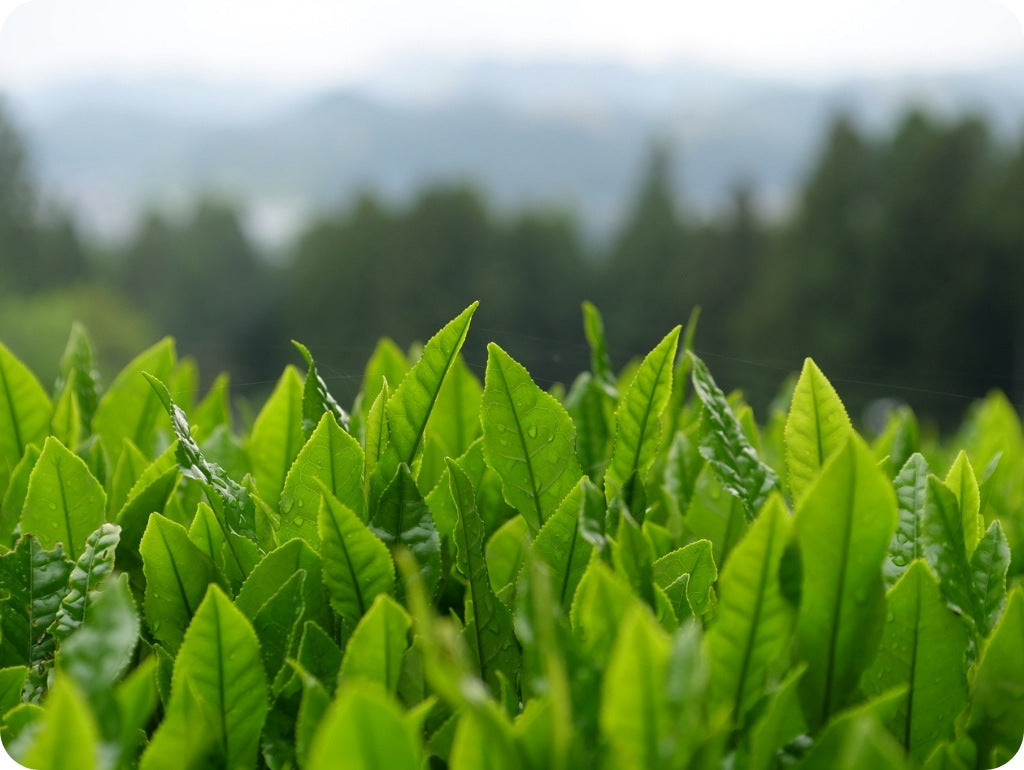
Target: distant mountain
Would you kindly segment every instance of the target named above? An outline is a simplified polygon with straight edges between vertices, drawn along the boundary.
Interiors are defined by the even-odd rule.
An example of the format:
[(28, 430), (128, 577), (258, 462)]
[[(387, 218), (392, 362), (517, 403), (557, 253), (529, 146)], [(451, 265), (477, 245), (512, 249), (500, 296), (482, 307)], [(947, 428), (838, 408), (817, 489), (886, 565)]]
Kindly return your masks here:
[(85, 226), (105, 235), (123, 235), (144, 207), (181, 207), (202, 189), (233, 197), (248, 208), (254, 233), (271, 241), (288, 237), (309, 213), (337, 207), (365, 189), (402, 201), (424, 185), (448, 179), (476, 183), (502, 209), (554, 204), (577, 212), (588, 232), (599, 238), (620, 221), (649, 144), (656, 138), (670, 142), (679, 154), (675, 182), (689, 208), (707, 212), (723, 202), (738, 179), (754, 184), (767, 210), (782, 210), (819, 148), (824, 127), (836, 112), (848, 112), (870, 129), (883, 129), (913, 104), (946, 115), (974, 112), (985, 115), (1004, 136), (1018, 136), (1024, 123), (1024, 64), (977, 73), (855, 81), (816, 87), (765, 81), (700, 65), (684, 64), (644, 73), (615, 64), (484, 62), (462, 66), (409, 62), (388, 67), (345, 87), (313, 93), (251, 84), (209, 84), (192, 80), (98, 81), (63, 85), (12, 97), (11, 107), (26, 136), (44, 189), (73, 206)]

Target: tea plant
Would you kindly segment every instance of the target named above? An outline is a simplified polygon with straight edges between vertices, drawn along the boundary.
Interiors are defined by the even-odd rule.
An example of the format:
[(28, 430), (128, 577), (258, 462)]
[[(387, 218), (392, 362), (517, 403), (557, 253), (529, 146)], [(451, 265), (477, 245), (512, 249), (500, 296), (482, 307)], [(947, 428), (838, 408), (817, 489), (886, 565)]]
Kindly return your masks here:
[(671, 330), (643, 360), (615, 375), (596, 308), (583, 308), (593, 365), (563, 393), (545, 392), (507, 352), (491, 343), (482, 384), (461, 356), (475, 303), (429, 339), (414, 362), (387, 340), (368, 361), (362, 392), (348, 411), (332, 397), (310, 351), (298, 344), (306, 373), (288, 366), (252, 424), (237, 425), (224, 376), (196, 403), (197, 372), (167, 338), (143, 353), (102, 390), (85, 330), (74, 327), (52, 397), (8, 349), (0, 345), (0, 736), (11, 755), (32, 768), (233, 768), (529, 769), (556, 768), (926, 768), (930, 770), (990, 768), (1013, 756), (1024, 732), (1024, 438), (1013, 406), (997, 393), (976, 405), (952, 444), (921, 443), (913, 415), (903, 409), (871, 443), (856, 432), (834, 388), (810, 359), (785, 402), (759, 427), (739, 394), (724, 395), (691, 347), (695, 322)]

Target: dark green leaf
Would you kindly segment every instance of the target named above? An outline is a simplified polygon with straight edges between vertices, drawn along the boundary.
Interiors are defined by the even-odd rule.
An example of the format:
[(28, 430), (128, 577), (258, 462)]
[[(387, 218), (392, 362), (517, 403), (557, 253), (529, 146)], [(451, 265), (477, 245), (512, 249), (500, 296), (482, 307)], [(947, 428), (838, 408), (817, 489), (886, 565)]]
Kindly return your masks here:
[(566, 497), (555, 512), (543, 526), (530, 547), (531, 553), (549, 567), (555, 601), (567, 610), (571, 607), (573, 597), (594, 548), (582, 534), (580, 522), (581, 512), (585, 504), (586, 487), (590, 487), (596, 495), (600, 493), (589, 479), (583, 478)]
[(988, 528), (971, 557), (970, 566), (976, 595), (980, 601), (981, 614), (979, 618), (979, 634), (985, 638), (991, 633), (1001, 614), (1006, 600), (1006, 579), (1011, 560), (1010, 548), (999, 520), (995, 520)]
[(116, 547), (119, 543), (121, 530), (117, 525), (103, 524), (87, 538), (84, 548), (69, 577), (69, 590), (62, 600), (53, 624), (49, 630), (59, 644), (86, 622), (97, 592), (114, 569)]
[(308, 439), (321, 421), (324, 414), (331, 414), (339, 426), (347, 431), (349, 427), (349, 416), (330, 393), (324, 381), (318, 373), (316, 365), (311, 353), (306, 347), (293, 339), (292, 343), (298, 350), (307, 364), (307, 373), (304, 383), (302, 405), (302, 426), (304, 435)]
[(391, 481), (382, 493), (375, 514), (369, 523), (372, 530), (392, 552), (399, 547), (406, 547), (418, 561), (421, 573), (429, 591), (433, 593), (436, 589), (440, 578), (441, 554), (440, 538), (429, 510), (416, 484), (408, 465), (402, 463)]

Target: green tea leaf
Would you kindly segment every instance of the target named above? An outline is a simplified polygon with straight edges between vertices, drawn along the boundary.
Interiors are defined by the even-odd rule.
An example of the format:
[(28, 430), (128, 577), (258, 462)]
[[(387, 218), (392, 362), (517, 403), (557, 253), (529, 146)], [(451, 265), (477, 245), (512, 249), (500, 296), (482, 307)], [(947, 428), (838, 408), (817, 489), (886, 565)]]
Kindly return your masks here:
[(1002, 612), (1006, 598), (1006, 580), (1011, 561), (1010, 547), (999, 520), (994, 520), (987, 530), (971, 556), (970, 566), (976, 595), (980, 601), (979, 634), (985, 638), (992, 632)]
[(324, 381), (318, 373), (315, 362), (309, 350), (299, 342), (292, 340), (292, 344), (298, 349), (308, 367), (303, 389), (302, 410), (303, 418), (302, 422), (303, 434), (308, 439), (321, 421), (324, 414), (331, 414), (339, 426), (347, 431), (349, 427), (349, 416), (330, 393)]
[(831, 384), (813, 361), (807, 357), (796, 385), (784, 430), (785, 458), (788, 475), (788, 483), (794, 502), (798, 503), (824, 465), (827, 459), (844, 445), (853, 430), (845, 408)]
[(53, 686), (45, 705), (38, 729), (25, 753), (16, 758), (25, 766), (42, 770), (93, 770), (99, 766), (99, 734), (95, 719), (89, 707), (71, 681), (59, 676)]
[(571, 419), (557, 400), (537, 387), (526, 370), (492, 342), (489, 346), (481, 413), (484, 436), (484, 451), (487, 462), (501, 477), (505, 499), (524, 516), (532, 533), (536, 533), (582, 476), (575, 454), (575, 432)]
[(661, 421), (671, 393), (673, 369), (681, 327), (677, 326), (644, 358), (628, 390), (620, 401), (615, 412), (616, 431), (611, 461), (605, 474), (605, 496), (608, 501), (623, 493), (627, 507), (632, 508), (632, 496), (625, 487), (627, 480), (634, 476), (642, 483), (654, 461), (661, 439)]
[(980, 511), (980, 494), (979, 485), (972, 466), (965, 451), (960, 450), (944, 481), (947, 487), (955, 494), (960, 509), (962, 525), (966, 550), (969, 556), (973, 552), (985, 530), (985, 523)]
[(566, 398), (565, 406), (575, 426), (577, 435), (576, 446), (577, 458), (583, 470), (595, 483), (599, 483), (610, 460), (613, 435), (615, 401), (589, 372), (583, 372), (574, 382)]
[(58, 667), (61, 672), (69, 674), (87, 697), (95, 704), (107, 703), (113, 709), (112, 697), (113, 685), (129, 668), (139, 638), (140, 623), (125, 575), (120, 575), (107, 581), (100, 590), (93, 592), (94, 600), (82, 622), (62, 643), (57, 655)]
[(340, 758), (344, 757), (344, 766), (353, 770), (420, 770), (419, 746), (403, 723), (400, 709), (383, 691), (369, 685), (356, 685), (342, 690), (329, 708), (315, 734), (304, 770), (336, 770)]
[(441, 565), (441, 547), (439, 535), (429, 510), (416, 484), (408, 465), (403, 463), (382, 494), (376, 510), (369, 524), (372, 531), (392, 551), (400, 547), (406, 547), (417, 560), (421, 573), (429, 591), (433, 594), (439, 582)]
[(318, 525), (323, 563), (323, 577), (333, 609), (352, 625), (364, 614), (377, 594), (392, 592), (395, 580), (394, 566), (386, 545), (346, 506), (325, 491), (319, 510)]
[(925, 509), (927, 495), (929, 470), (927, 462), (921, 454), (915, 452), (907, 461), (894, 480), (894, 485), (897, 496), (898, 510), (897, 529), (890, 543), (889, 551), (883, 564), (883, 576), (887, 588), (891, 588), (914, 560), (924, 557), (924, 542), (923, 537)]
[(670, 601), (677, 617), (681, 619), (693, 614), (702, 615), (711, 609), (711, 599), (712, 587), (718, 578), (718, 574), (710, 541), (702, 539), (670, 552), (657, 559), (653, 565), (654, 582), (663, 590)]
[(570, 614), (573, 633), (579, 645), (580, 652), (600, 669), (605, 666), (623, 618), (631, 606), (638, 602), (626, 582), (599, 559), (592, 559), (577, 588)]
[(634, 608), (623, 617), (605, 673), (600, 714), (601, 733), (608, 743), (614, 766), (620, 768), (651, 768), (664, 766), (663, 745), (670, 732), (669, 712), (665, 690), (671, 647), (670, 639), (645, 610)]
[(793, 631), (794, 611), (783, 597), (779, 581), (779, 571), (783, 555), (790, 541), (792, 526), (781, 495), (772, 495), (746, 534), (733, 551), (733, 556), (725, 566), (719, 581), (719, 602), (717, 616), (707, 635), (707, 653), (711, 668), (710, 698), (731, 708), (736, 724), (741, 724), (743, 716), (766, 691), (770, 673), (789, 646)]
[(802, 563), (802, 597), (796, 628), (796, 645), (799, 658), (808, 662), (808, 669), (801, 681), (801, 700), (810, 730), (817, 730), (828, 718), (849, 703), (856, 691), (856, 684), (877, 649), (885, 616), (885, 601), (880, 569), (897, 522), (897, 504), (891, 485), (862, 440), (855, 435), (829, 461), (802, 499), (793, 520)]
[(273, 506), (277, 505), (288, 471), (304, 443), (302, 418), (303, 381), (297, 370), (291, 366), (287, 366), (256, 420), (245, 447), (260, 496)]
[(93, 429), (100, 437), (101, 444), (111, 461), (116, 460), (126, 437), (147, 456), (152, 456), (156, 443), (158, 420), (162, 411), (158, 394), (151, 387), (143, 376), (143, 372), (161, 381), (167, 381), (175, 367), (176, 359), (174, 341), (167, 337), (145, 351), (130, 362), (117, 376), (99, 402), (93, 421)]
[(518, 665), (518, 658), (510, 611), (494, 594), (489, 578), (485, 556), (485, 530), (478, 512), (470, 480), (453, 460), (447, 461), (450, 492), (456, 504), (458, 519), (453, 538), (456, 546), (456, 566), (468, 582), (465, 634), (469, 648), (477, 663), (480, 678), (496, 693), (500, 690), (500, 674), (513, 681)]
[(776, 473), (760, 459), (744, 434), (740, 424), (703, 362), (691, 352), (693, 367), (691, 377), (696, 392), (704, 408), (701, 423), (700, 452), (714, 470), (726, 490), (741, 501), (748, 521), (753, 519), (771, 491), (779, 487)]
[(768, 697), (758, 719), (749, 730), (748, 770), (771, 770), (776, 767), (776, 754), (789, 742), (806, 732), (806, 727), (800, 709), (798, 690), (798, 683), (806, 667), (800, 665), (791, 671)]
[(30, 445), (9, 476), (6, 492), (0, 494), (0, 542), (5, 546), (12, 544), (12, 536), (20, 520), (23, 510), (31, 474), (40, 455), (40, 450), (34, 445)]
[(59, 375), (55, 388), (56, 392), (62, 393), (66, 391), (74, 394), (74, 402), (77, 406), (80, 428), (83, 433), (88, 431), (99, 403), (100, 378), (95, 362), (92, 342), (84, 326), (77, 321), (73, 321), (68, 340), (60, 361)]
[(523, 516), (517, 516), (500, 526), (487, 541), (485, 552), (492, 588), (501, 595), (504, 589), (513, 584), (525, 563), (529, 533), (528, 526)]
[(196, 611), (175, 659), (170, 702), (166, 705), (166, 714), (142, 757), (140, 770), (158, 770), (185, 767), (255, 768), (260, 736), (268, 711), (267, 690), (258, 640), (248, 621), (217, 586), (211, 585)]
[(106, 496), (101, 484), (93, 477), (84, 461), (50, 436), (44, 443), (42, 452), (31, 474), (21, 520), (22, 530), (36, 535), (44, 547), (51, 548), (58, 542), (62, 543), (70, 557), (77, 558), (83, 551), (86, 538), (103, 523), (105, 518)]
[(361, 392), (362, 403), (367, 406), (373, 403), (377, 398), (385, 381), (393, 388), (401, 383), (410, 367), (404, 353), (391, 338), (384, 337), (379, 340), (369, 360), (365, 369)]
[(50, 399), (34, 375), (7, 347), (0, 343), (0, 497), (6, 489), (10, 475), (30, 444), (42, 444), (48, 433), (52, 410)]
[(341, 684), (347, 687), (352, 680), (365, 679), (378, 683), (392, 694), (396, 692), (401, 674), (402, 660), (409, 643), (408, 637), (412, 622), (407, 612), (387, 594), (378, 594), (369, 608), (359, 621), (347, 643), (339, 674)]
[(549, 566), (555, 601), (567, 610), (571, 607), (573, 597), (591, 556), (594, 547), (582, 536), (580, 521), (581, 511), (586, 502), (585, 495), (588, 486), (595, 492), (600, 493), (589, 479), (585, 477), (579, 481), (540, 530), (530, 547), (531, 554)]
[(912, 766), (904, 757), (900, 747), (886, 731), (875, 714), (858, 709), (847, 713), (830, 723), (799, 766), (800, 770), (833, 770), (837, 768), (850, 768), (854, 770), (909, 770)]
[(300, 569), (290, 575), (277, 590), (270, 594), (259, 609), (251, 618), (252, 625), (259, 641), (268, 682), (274, 682), (282, 666), (297, 644), (300, 625), (306, 610), (304, 599), (306, 591), (306, 585), (313, 582), (305, 571)]
[(964, 664), (968, 640), (967, 628), (959, 618), (947, 608), (941, 596), (937, 582), (924, 560), (915, 560), (887, 595), (888, 616), (877, 656), (862, 678), (866, 695), (876, 695), (901, 685), (907, 688), (891, 718), (885, 720), (885, 724), (913, 758), (920, 761), (928, 755), (938, 741), (953, 738), (954, 721), (967, 705), (967, 686)]
[(971, 704), (966, 728), (978, 747), (979, 767), (990, 767), (999, 763), (992, 761), (1001, 750), (1006, 758), (1018, 751), (1024, 731), (1024, 645), (1020, 644), (1024, 636), (1024, 590), (1018, 587), (1011, 592), (1001, 619), (984, 645), (970, 681)]
[(605, 337), (603, 320), (597, 307), (588, 301), (582, 303), (584, 333), (591, 351), (591, 371), (595, 380), (604, 391), (614, 400), (618, 400), (618, 395), (615, 389), (615, 378), (607, 348)]
[(340, 427), (332, 415), (324, 414), (316, 428), (299, 453), (288, 473), (280, 499), (280, 521), (277, 532), (279, 540), (284, 541), (298, 536), (315, 547), (319, 542), (316, 515), (321, 495), (321, 485), (361, 518), (365, 518), (366, 504), (362, 487), (363, 451), (358, 442)]
[(140, 544), (140, 550), (146, 582), (143, 606), (147, 623), (154, 637), (162, 643), (173, 653), (179, 648), (189, 623), (207, 592), (208, 585), (219, 580), (218, 572), (212, 561), (193, 544), (182, 526), (162, 516), (151, 516)]
[(0, 597), (3, 597), (0, 612), (0, 666), (24, 665), (34, 669), (48, 660), (55, 648), (54, 640), (46, 631), (55, 619), (61, 603), (68, 590), (67, 584), (73, 565), (65, 556), (61, 545), (45, 551), (35, 536), (25, 535), (19, 539), (15, 549), (0, 556)]
[(456, 358), (443, 382), (427, 424), (427, 433), (441, 441), (446, 457), (460, 457), (481, 434), (480, 411), (482, 388), (477, 378), (469, 368), (460, 354)]
[(420, 360), (413, 365), (387, 403), (386, 410), (390, 433), (390, 440), (399, 460), (411, 466), (422, 447), (423, 435), (446, 376), (453, 366), (468, 332), (471, 319), (479, 303), (474, 302), (430, 339), (424, 347)]
[(59, 644), (82, 625), (86, 621), (97, 592), (114, 569), (115, 554), (120, 538), (120, 527), (112, 524), (103, 524), (87, 538), (84, 548), (69, 577), (69, 590), (62, 600), (50, 632)]
[(921, 538), (926, 559), (937, 575), (944, 595), (959, 611), (966, 613), (973, 623), (981, 625), (984, 615), (979, 598), (975, 592), (971, 568), (965, 544), (960, 506), (953, 492), (936, 476), (929, 476)]
[(292, 539), (264, 556), (248, 575), (235, 600), (235, 604), (251, 621), (270, 598), (295, 574), (303, 570), (307, 576), (302, 595), (307, 616), (323, 623), (327, 600), (322, 583), (323, 567), (321, 558), (304, 540)]

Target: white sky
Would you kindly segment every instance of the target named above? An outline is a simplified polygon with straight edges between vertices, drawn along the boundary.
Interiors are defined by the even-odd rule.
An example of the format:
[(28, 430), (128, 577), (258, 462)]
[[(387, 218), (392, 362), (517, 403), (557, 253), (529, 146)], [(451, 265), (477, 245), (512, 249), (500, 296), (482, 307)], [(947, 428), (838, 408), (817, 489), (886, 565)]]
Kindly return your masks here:
[(619, 0), (229, 0), (32, 0), (18, 7), (18, 0), (0, 0), (0, 16), (13, 8), (0, 33), (0, 88), (19, 90), (47, 82), (101, 74), (134, 75), (168, 71), (228, 79), (259, 79), (313, 85), (359, 78), (360, 73), (394, 59), (427, 55), (455, 61), (479, 58), (603, 58), (647, 68), (680, 59), (696, 59), (764, 75), (813, 80), (849, 75), (972, 68), (1017, 59), (1024, 75), (1024, 0)]

